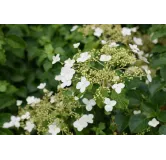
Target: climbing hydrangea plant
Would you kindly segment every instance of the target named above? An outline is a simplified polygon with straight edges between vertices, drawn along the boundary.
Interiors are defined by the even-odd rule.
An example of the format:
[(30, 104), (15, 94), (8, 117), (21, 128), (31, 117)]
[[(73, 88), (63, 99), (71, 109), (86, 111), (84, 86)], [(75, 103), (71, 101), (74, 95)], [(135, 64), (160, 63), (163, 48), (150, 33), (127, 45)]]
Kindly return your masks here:
[[(129, 94), (133, 93), (136, 85), (130, 87), (131, 83), (139, 81), (139, 82), (144, 81), (148, 84), (152, 83), (152, 78), (148, 60), (149, 55), (144, 54), (144, 47), (138, 47), (143, 45), (142, 39), (134, 36), (134, 34), (138, 34), (136, 27), (132, 28), (123, 27), (122, 29), (120, 25), (87, 25), (80, 28), (75, 26), (71, 30), (71, 32), (76, 32), (77, 30), (87, 36), (90, 34), (99, 39), (101, 43), (97, 48), (89, 50), (81, 50), (81, 42), (76, 42), (73, 46), (76, 52), (73, 57), (62, 61), (60, 55), (58, 54), (52, 57), (52, 64), (61, 63), (62, 67), (59, 74), (55, 75), (55, 79), (59, 84), (55, 91), (48, 91), (46, 83), (41, 83), (37, 88), (43, 91), (43, 97), (39, 98), (32, 96), (26, 97), (27, 105), (24, 107), (19, 107), (19, 112), (18, 116), (12, 116), (10, 121), (4, 123), (2, 127), (6, 128), (15, 127), (19, 129), (22, 134), (50, 134), (54, 135), (59, 134), (127, 134), (124, 131), (128, 125), (131, 133), (143, 134), (149, 131), (151, 127), (156, 127), (160, 122), (153, 116), (145, 117), (139, 108), (136, 110), (130, 107), (132, 100), (128, 98)], [(18, 100), (16, 105), (21, 106), (22, 102)], [(129, 88), (133, 90), (129, 93)], [(130, 120), (128, 119), (131, 114)]]

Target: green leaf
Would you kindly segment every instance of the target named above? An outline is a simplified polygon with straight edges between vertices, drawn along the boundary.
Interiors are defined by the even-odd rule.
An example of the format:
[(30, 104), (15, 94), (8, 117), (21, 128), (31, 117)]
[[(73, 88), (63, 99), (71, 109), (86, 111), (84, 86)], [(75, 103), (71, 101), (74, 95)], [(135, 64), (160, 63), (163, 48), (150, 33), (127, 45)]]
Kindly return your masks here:
[(116, 101), (117, 103), (115, 107), (119, 109), (127, 109), (128, 108), (129, 100), (126, 98), (124, 93), (122, 92), (119, 94), (118, 94), (114, 91), (112, 91), (111, 98), (111, 99)]
[(158, 117), (157, 117), (159, 121), (164, 122), (166, 122), (166, 111), (161, 111), (158, 115)]
[(5, 92), (7, 89), (8, 83), (5, 81), (0, 81), (0, 92)]
[(43, 65), (44, 69), (46, 72), (50, 69), (52, 68), (52, 63), (50, 61), (46, 60)]
[(133, 133), (138, 133), (144, 131), (148, 126), (148, 121), (144, 115), (138, 114), (140, 115), (133, 115), (130, 117), (129, 124), (130, 131)]
[(26, 46), (26, 44), (23, 39), (15, 35), (10, 35), (7, 37), (7, 41), (8, 45), (9, 45), (13, 48), (25, 48)]
[(163, 134), (166, 135), (166, 125), (161, 125), (163, 126), (160, 126), (159, 130), (159, 134)]
[(141, 110), (143, 115), (144, 115), (148, 118), (155, 117), (156, 115), (156, 111), (154, 109), (152, 104), (148, 103), (142, 103), (141, 106)]
[(9, 122), (10, 120), (11, 114), (7, 113), (0, 113), (0, 127), (2, 127), (5, 122)]
[(4, 95), (0, 95), (0, 109), (2, 109), (10, 106), (14, 104), (15, 104), (15, 100), (12, 96), (8, 96), (3, 94)]
[(116, 114), (115, 117), (115, 122), (117, 125), (117, 129), (119, 133), (120, 131), (120, 133), (128, 126), (129, 118), (129, 117), (124, 115), (120, 113), (118, 114)]
[(0, 129), (0, 135), (13, 135), (13, 134), (9, 129), (1, 128)]
[(160, 71), (160, 74), (162, 78), (166, 81), (166, 66), (163, 66)]

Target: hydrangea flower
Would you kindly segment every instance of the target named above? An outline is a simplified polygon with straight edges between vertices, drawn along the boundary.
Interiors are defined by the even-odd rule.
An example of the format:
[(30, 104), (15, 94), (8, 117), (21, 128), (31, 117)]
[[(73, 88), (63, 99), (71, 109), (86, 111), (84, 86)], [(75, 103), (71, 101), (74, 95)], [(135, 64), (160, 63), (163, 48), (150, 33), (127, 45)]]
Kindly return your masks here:
[(29, 121), (27, 121), (26, 123), (26, 127), (25, 125), (24, 130), (29, 131), (27, 132), (31, 132), (35, 126), (34, 123), (33, 123)]
[(156, 39), (152, 41), (152, 43), (157, 44), (158, 43), (158, 39)]
[(81, 43), (77, 43), (73, 44), (74, 49), (75, 48), (78, 48), (80, 44)]
[(107, 43), (105, 40), (101, 40), (101, 44), (103, 44), (103, 45)]
[(56, 62), (60, 61), (60, 55), (58, 53), (57, 55), (52, 57), (53, 61), (52, 62), (52, 64), (58, 63)]
[(114, 100), (110, 100), (109, 98), (105, 98), (104, 102), (106, 105), (105, 104), (105, 109), (108, 113), (109, 112), (113, 110), (113, 106), (115, 106), (117, 102)]
[(51, 96), (50, 101), (51, 104), (55, 103), (55, 96)]
[(88, 52), (83, 52), (85, 53), (81, 53), (79, 59), (78, 57), (77, 62), (84, 62), (91, 58), (91, 54), (90, 56)]
[(123, 37), (124, 36), (128, 36), (131, 35), (131, 29), (126, 27), (123, 27), (121, 32), (122, 32)]
[(69, 68), (73, 67), (73, 66), (75, 62), (75, 60), (73, 60), (69, 58), (70, 59), (65, 60), (65, 67), (69, 67)]
[(31, 113), (27, 112), (25, 114), (21, 116), (21, 119), (24, 120), (25, 119), (29, 119), (30, 118), (30, 114)]
[(77, 83), (76, 88), (77, 89), (79, 89), (82, 94), (85, 90), (90, 84), (89, 80), (88, 82), (87, 79), (85, 77), (81, 77), (81, 81)]
[(116, 92), (116, 93), (120, 94), (122, 89), (126, 86), (125, 85), (124, 83), (118, 83), (120, 84), (115, 84), (112, 86), (112, 90), (113, 88)]
[(146, 57), (143, 56), (144, 52), (142, 51), (140, 51), (136, 54), (138, 54), (138, 58), (146, 63), (149, 63)]
[(154, 127), (156, 127), (159, 123), (160, 122), (155, 119), (157, 118), (153, 118), (152, 120), (148, 122), (148, 125)]
[(37, 98), (33, 96), (29, 96), (28, 98), (27, 96), (26, 102), (27, 100), (27, 104), (33, 106), (38, 103), (40, 102), (40, 98)]
[(86, 109), (87, 111), (91, 111), (93, 106), (97, 105), (96, 104), (95, 100), (93, 99), (88, 100), (87, 98), (83, 98), (83, 100), (82, 100), (85, 105), (86, 105)]
[(100, 37), (103, 32), (104, 31), (100, 28), (99, 27), (95, 28), (95, 30), (94, 35), (98, 37)]
[(60, 75), (56, 76), (55, 79), (55, 80), (62, 81), (61, 88), (63, 88), (67, 86), (70, 86), (72, 82), (71, 81), (73, 77), (74, 73), (75, 75), (75, 70), (72, 68), (70, 67), (73, 65), (74, 61), (67, 59), (69, 60), (65, 61), (65, 65), (66, 66), (62, 67)]
[(145, 65), (141, 67), (143, 68), (142, 69), (146, 72), (147, 76), (147, 78), (148, 82), (152, 82), (151, 72), (148, 67), (149, 66)]
[(135, 45), (129, 44), (129, 46), (134, 53), (138, 53), (140, 51), (138, 47), (136, 46), (138, 45), (133, 44)]
[(105, 61), (110, 61), (112, 57), (109, 55), (101, 55), (100, 57), (100, 61), (107, 62)]
[(72, 27), (70, 31), (72, 32), (76, 30), (78, 27), (77, 25), (76, 25)]
[(60, 132), (60, 128), (58, 127), (57, 126), (55, 122), (53, 124), (49, 125), (49, 128), (48, 133), (53, 134), (51, 135), (56, 135)]
[(93, 123), (94, 114), (93, 116), (93, 114), (89, 114), (87, 115), (83, 115), (80, 119), (76, 120), (73, 124), (74, 127), (77, 128), (78, 131), (81, 131), (88, 126), (88, 123)]
[(134, 41), (136, 45), (143, 45), (142, 39), (140, 38), (134, 37), (133, 40)]
[(20, 117), (12, 116), (11, 117), (11, 121), (9, 122), (7, 122), (3, 124), (3, 128), (7, 128), (14, 127), (19, 128), (20, 126), (20, 119), (21, 121)]
[(139, 110), (134, 110), (133, 113), (135, 115), (140, 114), (142, 112)]
[(46, 83), (40, 83), (40, 85), (36, 88), (40, 89), (44, 89), (46, 85)]
[(116, 47), (120, 45), (115, 42), (113, 42), (108, 46), (112, 47)]
[(79, 100), (79, 99), (76, 95), (74, 98), (76, 101)]
[(17, 100), (16, 103), (17, 106), (20, 106), (22, 104), (22, 100)]

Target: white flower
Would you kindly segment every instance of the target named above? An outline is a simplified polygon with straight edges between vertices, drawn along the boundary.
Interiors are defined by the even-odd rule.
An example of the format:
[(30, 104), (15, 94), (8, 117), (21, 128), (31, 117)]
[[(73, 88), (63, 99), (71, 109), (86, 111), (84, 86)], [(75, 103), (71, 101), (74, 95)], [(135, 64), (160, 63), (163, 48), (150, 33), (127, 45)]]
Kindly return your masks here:
[(17, 106), (20, 106), (22, 104), (22, 100), (17, 100), (16, 103)]
[(55, 103), (55, 96), (51, 96), (50, 101), (50, 103)]
[(152, 43), (157, 44), (158, 43), (158, 39), (156, 39), (152, 41)]
[(79, 99), (76, 95), (74, 98), (76, 101), (79, 100)]
[(113, 42), (108, 46), (112, 47), (116, 47), (120, 45), (115, 42)]
[(153, 118), (152, 120), (148, 122), (148, 125), (154, 127), (156, 127), (159, 123), (160, 122), (155, 119), (157, 118)]
[(25, 119), (29, 119), (30, 118), (30, 114), (31, 113), (27, 112), (25, 114), (21, 116), (21, 119), (24, 120)]
[(52, 60), (52, 64), (54, 64), (59, 61), (60, 61), (60, 55), (58, 53), (57, 55), (52, 57), (53, 61)]
[(40, 98), (37, 98), (33, 96), (29, 96), (28, 98), (27, 96), (26, 102), (27, 100), (27, 104), (33, 106), (38, 103), (40, 102)]
[(56, 123), (51, 124), (53, 125), (49, 125), (49, 128), (48, 132), (53, 135), (57, 135), (60, 131), (60, 129), (61, 128), (57, 127)]
[(40, 85), (36, 88), (40, 89), (44, 89), (46, 85), (46, 83), (40, 83)]
[(71, 67), (69, 68), (73, 67), (73, 66), (75, 62), (75, 60), (73, 60), (69, 58), (70, 59), (65, 60), (65, 67)]
[(53, 92), (54, 91), (50, 91), (48, 94), (48, 97), (52, 96)]
[(91, 54), (90, 56), (88, 52), (83, 52), (85, 53), (81, 53), (79, 59), (78, 57), (77, 62), (84, 62), (91, 58)]
[(133, 32), (136, 32), (137, 31), (137, 27), (135, 27), (131, 28), (132, 33)]
[(83, 100), (82, 100), (85, 105), (86, 105), (86, 109), (87, 111), (91, 111), (93, 106), (97, 105), (96, 104), (95, 100), (93, 99), (88, 100), (87, 98), (83, 98)]
[(123, 83), (118, 83), (120, 84), (115, 84), (112, 86), (112, 90), (113, 89), (117, 92), (115, 93), (119, 93), (117, 94), (121, 93), (121, 91), (125, 86), (125, 84)]
[(86, 80), (86, 78), (85, 77), (81, 77), (81, 81), (77, 83), (76, 88), (76, 89), (80, 89), (80, 91), (82, 94), (85, 90), (87, 86), (88, 87), (90, 84), (90, 82)]
[(125, 36), (131, 35), (131, 29), (126, 27), (123, 27), (121, 33), (122, 31), (122, 35)]
[(81, 43), (77, 43), (73, 44), (74, 49), (75, 48), (78, 48), (80, 44)]
[(142, 112), (139, 110), (134, 110), (133, 113), (135, 115), (140, 114)]
[(136, 44), (137, 45), (143, 45), (142, 39), (140, 38), (138, 38), (134, 37), (133, 40)]
[(94, 35), (98, 37), (100, 37), (103, 32), (104, 31), (100, 28), (99, 27), (95, 28), (95, 30)]
[(105, 61), (110, 61), (112, 57), (109, 55), (101, 55), (100, 57), (100, 61), (107, 62)]
[(103, 44), (103, 45), (107, 43), (105, 40), (101, 40), (101, 44)]
[(12, 116), (11, 117), (11, 121), (9, 122), (7, 122), (3, 124), (3, 128), (7, 128), (14, 127), (19, 128), (20, 126), (20, 117)]
[(149, 66), (146, 65), (142, 66), (142, 69), (146, 72), (148, 81), (151, 82), (152, 82), (151, 72), (148, 67)]
[(113, 106), (115, 106), (117, 102), (114, 100), (110, 100), (109, 98), (105, 98), (104, 102), (106, 105), (105, 104), (105, 109), (108, 113), (109, 112), (113, 110)]
[(77, 128), (78, 131), (81, 131), (88, 126), (88, 123), (93, 123), (94, 114), (93, 116), (93, 114), (85, 115), (87, 114), (83, 115), (80, 119), (76, 120), (73, 124), (74, 127)]
[(136, 46), (138, 45), (133, 44), (135, 45), (130, 44), (129, 45), (131, 49), (134, 53), (138, 53), (140, 51), (138, 47)]
[(78, 27), (77, 25), (76, 25), (72, 27), (70, 31), (72, 32), (76, 30)]
[(67, 59), (69, 60), (65, 61), (65, 65), (66, 66), (62, 67), (60, 75), (57, 76), (56, 75), (55, 80), (62, 81), (62, 85), (61, 83), (60, 87), (63, 88), (67, 86), (70, 86), (72, 82), (71, 79), (72, 79), (74, 74), (75, 74), (75, 70), (72, 68), (70, 67), (73, 65), (74, 61)]
[(24, 130), (29, 131), (27, 132), (31, 132), (35, 126), (34, 123), (33, 123), (29, 121), (27, 121), (26, 123), (26, 127), (25, 125)]

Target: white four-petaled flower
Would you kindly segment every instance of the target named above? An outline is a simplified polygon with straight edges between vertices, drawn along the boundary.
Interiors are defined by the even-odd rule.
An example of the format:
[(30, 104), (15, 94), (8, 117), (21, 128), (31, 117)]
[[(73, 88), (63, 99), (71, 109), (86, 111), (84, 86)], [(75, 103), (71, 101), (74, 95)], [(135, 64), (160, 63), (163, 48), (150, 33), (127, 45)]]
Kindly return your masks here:
[(74, 49), (75, 48), (78, 48), (80, 44), (81, 43), (77, 43), (73, 44)]
[(88, 52), (83, 52), (85, 53), (81, 53), (79, 59), (78, 57), (77, 62), (84, 62), (91, 58), (91, 54), (90, 56)]
[(99, 27), (95, 28), (95, 30), (94, 35), (98, 37), (100, 37), (103, 32), (104, 31), (100, 28)]
[(21, 119), (24, 120), (25, 119), (29, 119), (30, 118), (30, 114), (31, 113), (27, 112), (25, 114), (21, 116)]
[(40, 83), (40, 85), (36, 88), (40, 89), (44, 89), (46, 85), (46, 83)]
[(115, 42), (113, 42), (108, 46), (111, 47), (116, 47), (120, 45)]
[(57, 126), (55, 122), (53, 124), (49, 125), (49, 128), (48, 133), (53, 134), (51, 135), (56, 135), (60, 132), (60, 128), (58, 127)]
[(125, 84), (123, 83), (117, 83), (119, 84), (115, 84), (112, 86), (112, 90), (113, 89), (117, 92), (115, 93), (119, 93), (117, 94), (121, 93), (121, 91), (125, 86)]
[(72, 32), (76, 30), (78, 27), (77, 25), (76, 25), (72, 27), (70, 31)]
[(96, 104), (95, 100), (93, 99), (88, 100), (87, 98), (83, 98), (83, 100), (82, 100), (85, 105), (86, 105), (86, 109), (87, 111), (91, 111), (93, 106), (97, 105)]
[(29, 96), (28, 98), (27, 96), (26, 102), (27, 100), (27, 104), (33, 106), (38, 103), (40, 102), (40, 98), (37, 98), (33, 96)]
[(53, 61), (52, 62), (52, 64), (58, 63), (56, 62), (60, 61), (60, 55), (58, 53), (57, 55), (52, 57)]
[(140, 38), (134, 37), (133, 40), (134, 41), (136, 45), (143, 45), (142, 39)]
[(9, 122), (7, 122), (3, 124), (3, 128), (7, 128), (14, 127), (19, 128), (20, 126), (20, 119), (21, 121), (20, 117), (12, 116), (11, 117), (11, 121)]
[(33, 123), (29, 121), (27, 121), (26, 123), (26, 127), (25, 125), (24, 130), (29, 131), (27, 132), (31, 132), (35, 126), (34, 123)]
[(85, 90), (87, 86), (88, 87), (90, 84), (89, 80), (88, 82), (87, 79), (85, 77), (81, 77), (81, 81), (77, 83), (76, 88), (77, 89), (79, 89), (82, 94)]
[(105, 61), (110, 61), (112, 57), (109, 55), (101, 55), (100, 57), (100, 61), (107, 62)]
[(88, 123), (93, 123), (93, 121), (94, 115), (92, 114), (85, 115), (87, 114), (84, 115), (73, 123), (73, 125), (76, 129), (77, 128), (78, 131), (81, 131), (88, 126)]
[(126, 27), (123, 27), (121, 33), (122, 31), (122, 35), (125, 36), (131, 35), (131, 29)]
[(142, 112), (139, 110), (134, 110), (133, 113), (135, 115), (140, 114)]
[(69, 58), (70, 59), (65, 60), (65, 67), (69, 67), (69, 68), (73, 67), (73, 66), (75, 62), (75, 60), (73, 60)]
[(104, 102), (106, 105), (105, 106), (105, 110), (108, 112), (112, 111), (114, 106), (115, 106), (117, 102), (114, 100), (110, 100), (109, 98), (105, 98), (104, 101)]
[(138, 53), (140, 51), (138, 47), (136, 46), (138, 45), (133, 44), (135, 45), (129, 44), (129, 46), (134, 53)]
[(157, 118), (153, 118), (152, 120), (148, 122), (148, 125), (154, 127), (156, 127), (159, 123), (160, 122), (155, 119)]
[(16, 103), (17, 106), (20, 106), (22, 104), (22, 100), (17, 100)]

